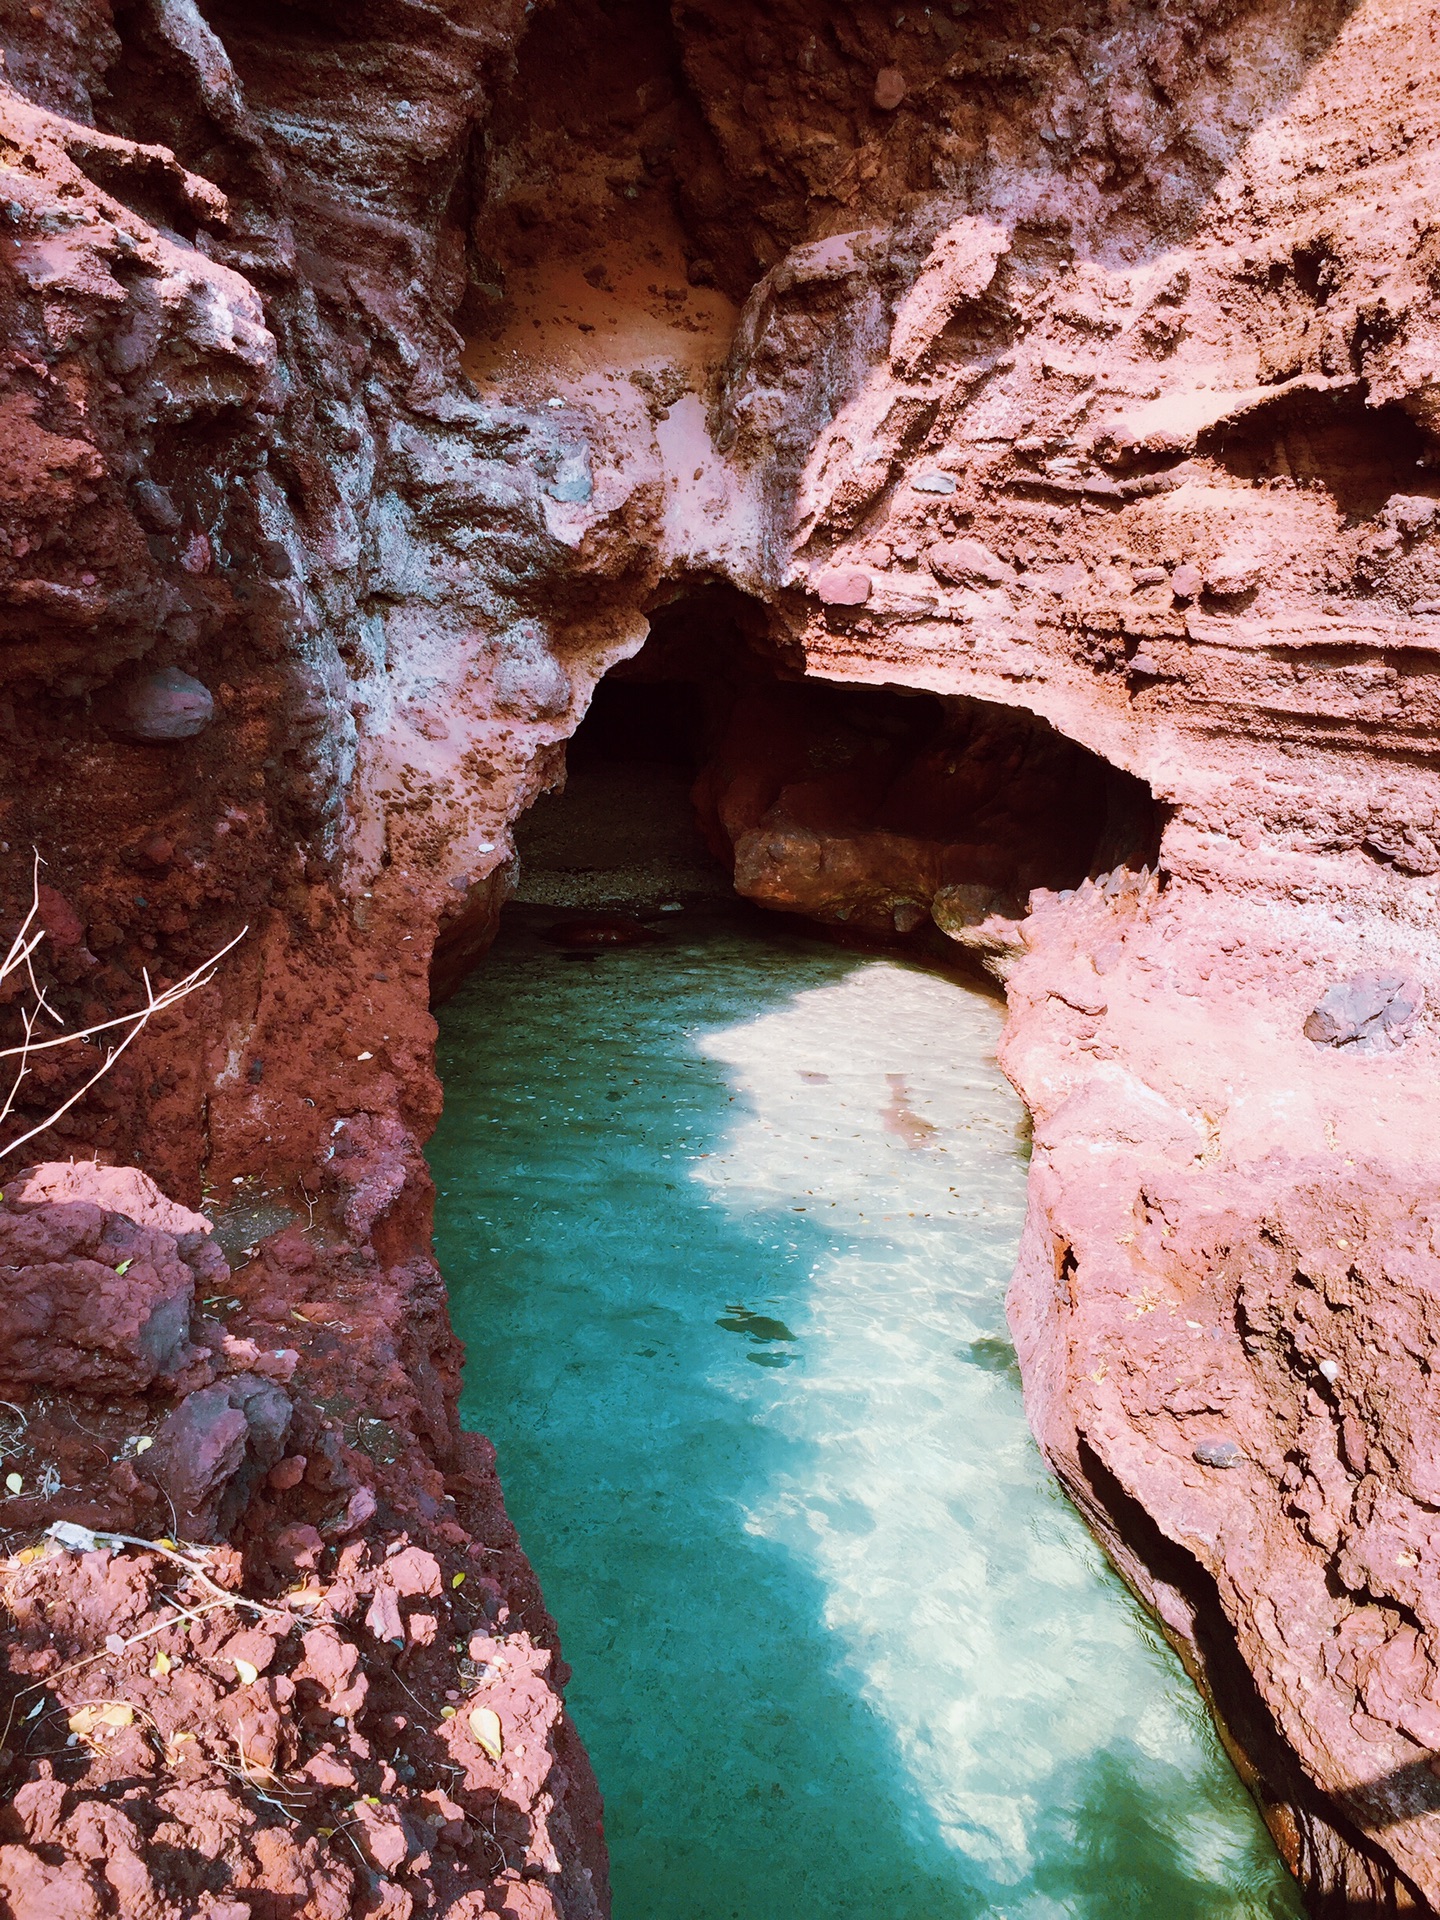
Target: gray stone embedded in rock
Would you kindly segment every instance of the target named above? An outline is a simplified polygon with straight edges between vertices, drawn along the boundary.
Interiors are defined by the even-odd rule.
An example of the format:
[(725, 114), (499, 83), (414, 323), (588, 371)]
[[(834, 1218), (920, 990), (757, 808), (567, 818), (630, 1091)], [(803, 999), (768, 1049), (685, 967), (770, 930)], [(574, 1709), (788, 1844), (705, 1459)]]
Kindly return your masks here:
[(182, 518), (168, 490), (152, 480), (142, 479), (133, 483), (131, 491), (137, 517), (150, 531), (160, 534), (170, 534), (180, 531)]
[(553, 480), (545, 488), (555, 500), (566, 503), (586, 503), (593, 496), (593, 485), (588, 448), (582, 448), (579, 452), (569, 454), (560, 461)]
[(214, 700), (201, 681), (177, 668), (168, 666), (128, 683), (119, 694), (110, 717), (111, 728), (129, 739), (149, 743), (166, 743), (193, 738), (205, 729), (214, 717)]
[(956, 491), (957, 482), (951, 474), (940, 471), (928, 471), (920, 474), (911, 481), (912, 490), (935, 495), (950, 495)]
[(1404, 1043), (1424, 1006), (1424, 992), (1419, 983), (1397, 971), (1358, 974), (1329, 988), (1304, 1022), (1304, 1035), (1319, 1047), (1348, 1048), (1365, 1054), (1390, 1050)]
[(1227, 1469), (1240, 1465), (1246, 1457), (1238, 1445), (1231, 1439), (1199, 1441), (1193, 1448), (1193, 1457), (1198, 1463), (1212, 1468)]

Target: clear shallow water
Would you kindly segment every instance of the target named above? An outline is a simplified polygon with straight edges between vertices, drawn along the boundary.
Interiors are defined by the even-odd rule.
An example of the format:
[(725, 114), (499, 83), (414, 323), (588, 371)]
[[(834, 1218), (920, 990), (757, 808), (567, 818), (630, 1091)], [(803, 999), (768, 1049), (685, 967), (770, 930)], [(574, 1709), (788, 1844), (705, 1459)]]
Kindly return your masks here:
[(1021, 1107), (993, 1061), (1002, 1009), (981, 992), (916, 967), (715, 923), (586, 963), (511, 933), (440, 1018), (446, 1112), (429, 1156), (440, 1191), (436, 1234), (468, 1360), (464, 1417), (495, 1439), (505, 1492), (575, 1670), (567, 1696), (605, 1793), (618, 1920), (960, 1920), (979, 1915), (1045, 1920), (1236, 1920), (1301, 1913), (1294, 1891), (1185, 1678), (1045, 1472), (1027, 1430), (1002, 1305), (1025, 1202)]

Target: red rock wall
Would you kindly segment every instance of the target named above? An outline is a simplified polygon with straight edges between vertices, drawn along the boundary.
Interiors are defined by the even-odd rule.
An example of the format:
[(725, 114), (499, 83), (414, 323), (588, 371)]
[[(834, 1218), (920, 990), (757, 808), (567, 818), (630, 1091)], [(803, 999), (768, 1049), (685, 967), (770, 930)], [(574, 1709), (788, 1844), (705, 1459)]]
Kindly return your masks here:
[[(1037, 1117), (1031, 1220), (1011, 1302), (1036, 1429), (1059, 1473), (1214, 1695), (1318, 1911), (1440, 1906), (1428, 1381), (1434, 1061), (1435, 651), (1440, 594), (1434, 467), (1436, 10), (1427, 0), (1192, 0), (931, 8), (552, 8), (527, 29), (520, 7), (51, 1), (1, 5), (0, 722), (0, 890), (13, 917), (43, 853), (50, 999), (67, 1017), (101, 1018), (250, 929), (215, 985), (151, 1032), (43, 1148), (147, 1169), (185, 1207), (209, 1202), (236, 1263), (200, 1413), (258, 1470), (268, 1396), (233, 1386), (280, 1348), (292, 1423), (236, 1531), (255, 1596), (275, 1600), (281, 1528), (349, 1539), (336, 1619), (394, 1720), (394, 1635), (366, 1628), (387, 1545), (491, 1570), (521, 1668), (554, 1636), (502, 1514), (484, 1446), (455, 1430), (457, 1355), (432, 1258), (421, 1145), (437, 1110), (427, 998), (433, 949), (450, 975), (480, 954), (513, 870), (509, 823), (551, 782), (596, 678), (639, 648), (658, 605), (717, 577), (747, 593), (787, 671), (1022, 710), (1152, 794), (1164, 832), (1153, 859), (987, 882), (919, 864), (899, 895), (872, 845), (851, 889), (867, 913), (924, 910), (1007, 972), (1007, 1065)], [(271, 1841), (236, 1844), (228, 1888), (401, 1910), (593, 1911), (604, 1901), (592, 1787), (539, 1677), (502, 1867), (470, 1819), (408, 1880), (386, 1866), (412, 1787), (362, 1728), (381, 1816), (333, 1894)], [(101, 1462), (75, 1468), (74, 1516), (154, 1538), (154, 1482), (123, 1447), (188, 1381), (129, 1361)], [(102, 1902), (102, 1867), (154, 1835), (81, 1842), (95, 1822), (24, 1757), (10, 1842)], [(402, 1616), (431, 1718), (476, 1675)], [(39, 1605), (64, 1618), (51, 1561), (6, 1576), (33, 1674)], [(849, 897), (804, 895), (780, 835), (745, 885), (833, 916)], [(338, 1686), (350, 1654), (287, 1641), (273, 1685)], [(82, 1575), (128, 1586), (138, 1620), (164, 1567), (126, 1553)], [(28, 1491), (0, 1517), (19, 1546), (58, 1508)], [(79, 1602), (55, 1644), (89, 1649), (110, 1603)], [(24, 1089), (36, 1118), (72, 1085), (60, 1067)], [(853, 858), (834, 812), (791, 823)], [(946, 890), (985, 883), (1030, 894), (985, 905)]]

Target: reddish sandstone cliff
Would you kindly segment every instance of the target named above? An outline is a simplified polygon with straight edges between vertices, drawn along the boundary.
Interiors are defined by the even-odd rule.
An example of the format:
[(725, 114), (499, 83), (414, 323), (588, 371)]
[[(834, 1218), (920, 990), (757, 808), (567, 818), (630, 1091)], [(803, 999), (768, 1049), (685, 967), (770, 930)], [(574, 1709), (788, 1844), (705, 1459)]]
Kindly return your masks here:
[[(298, 1839), (229, 1773), (217, 1733), (179, 1787), (249, 1811), (206, 1893), (214, 1908), (589, 1914), (604, 1901), (592, 1787), (550, 1687), (551, 1629), (502, 1514), (484, 1445), (456, 1431), (457, 1356), (432, 1258), (421, 1144), (436, 1112), (427, 985), (482, 953), (512, 870), (509, 823), (551, 782), (597, 677), (641, 646), (650, 615), (707, 582), (734, 584), (783, 707), (798, 676), (944, 695), (945, 727), (823, 793), (788, 758), (811, 721), (751, 722), (718, 755), (701, 797), (756, 898), (911, 936), (932, 921), (1005, 974), (1013, 1008), (1005, 1060), (1037, 1118), (1031, 1220), (1011, 1302), (1034, 1421), (1055, 1467), (1212, 1693), (1317, 1911), (1440, 1906), (1429, 1334), (1434, 1173), (1435, 640), (1440, 619), (1440, 484), (1435, 477), (1435, 9), (1425, 0), (1182, 0), (1010, 6), (616, 9), (514, 7), (53, 0), (2, 6), (0, 468), (0, 878), (17, 908), (43, 852), (50, 998), (68, 1016), (101, 1018), (251, 928), (217, 985), (155, 1028), (45, 1150), (147, 1169), (176, 1200), (214, 1212), (235, 1272), (202, 1282), (225, 1324), (139, 1349), (136, 1299), (116, 1320), (114, 1374), (83, 1378), (50, 1328), (14, 1382), (27, 1407), (49, 1365), (55, 1422), (21, 1438), (22, 1495), (0, 1514), (17, 1549), (57, 1515), (154, 1539), (162, 1419), (208, 1420), (232, 1471), (178, 1489), (195, 1527), (232, 1531), (248, 1598), (279, 1603), (275, 1540), (300, 1541), (335, 1615), (322, 1649), (288, 1626), (249, 1684), (205, 1628), (203, 1728), (223, 1729), (238, 1685), (267, 1686), (277, 1777), (309, 1780)], [(167, 1838), (100, 1792), (170, 1760), (149, 1672), (128, 1649), (105, 1684), (144, 1714), (51, 1760), (8, 1735), (12, 1907), (39, 1881), (100, 1912)], [(53, 1648), (87, 1658), (142, 1619), (171, 1572), (134, 1549), (10, 1566), (14, 1684)], [(462, 1628), (505, 1639), (537, 1732), (504, 1792), (467, 1747), (467, 1794), (436, 1800), (443, 1697), (478, 1684)], [(348, 1758), (305, 1717), (362, 1671), (375, 1698)], [(172, 1221), (152, 1307), (182, 1299), (191, 1269)], [(387, 1547), (420, 1554), (418, 1588), (381, 1603)], [(487, 1625), (465, 1613), (453, 1574), (484, 1566)], [(67, 1408), (104, 1436), (105, 1464), (63, 1436)], [(37, 1117), (70, 1086), (59, 1067), (29, 1088)], [(364, 1835), (320, 1844), (348, 1793)], [(59, 1265), (110, 1246), (90, 1215)], [(476, 1819), (505, 1799), (501, 1855)]]

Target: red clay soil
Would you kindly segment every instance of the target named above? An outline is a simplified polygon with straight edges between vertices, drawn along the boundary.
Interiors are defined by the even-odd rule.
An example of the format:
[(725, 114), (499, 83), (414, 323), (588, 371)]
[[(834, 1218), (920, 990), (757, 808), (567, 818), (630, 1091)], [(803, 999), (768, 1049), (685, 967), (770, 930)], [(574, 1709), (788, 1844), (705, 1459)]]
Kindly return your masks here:
[[(40, 849), (46, 995), (73, 1022), (118, 1015), (249, 928), (214, 985), (156, 1024), (30, 1154), (53, 1168), (6, 1191), (5, 1408), (6, 1816), (0, 1899), (14, 1920), (56, 1912), (599, 1915), (607, 1904), (596, 1789), (560, 1703), (556, 1637), (504, 1513), (487, 1443), (464, 1433), (421, 1148), (439, 1108), (428, 1003), (482, 954), (516, 870), (510, 824), (547, 788), (601, 674), (644, 644), (649, 615), (720, 579), (745, 595), (779, 678), (714, 752), (701, 810), (755, 898), (874, 934), (958, 940), (1007, 982), (1006, 1065), (1036, 1116), (1031, 1214), (1011, 1304), (1033, 1423), (1053, 1465), (1205, 1688), (1316, 1913), (1440, 1912), (1440, 1544), (1434, 1517), (1437, 779), (1440, 12), (1432, 0), (1053, 0), (908, 9), (729, 0), (671, 15), (647, 4), (286, 0), (0, 0), (0, 908), (18, 924)], [(793, 693), (799, 678), (935, 696), (938, 726), (835, 759), (832, 722)], [(53, 1054), (21, 1088), (20, 1120), (41, 1120), (99, 1059)], [(145, 1541), (49, 1542), (54, 1521)]]
[[(5, 1271), (4, 1464), (21, 1490), (5, 1505), (8, 1536), (29, 1542), (0, 1564), (0, 1594), (8, 1624), (4, 1744), (9, 1775), (0, 1892), (16, 1916), (52, 1912), (259, 1916), (497, 1912), (525, 1918), (600, 1911), (606, 1898), (598, 1802), (584, 1755), (562, 1713), (552, 1628), (498, 1496), (491, 1448), (478, 1436), (455, 1436), (443, 1475), (411, 1437), (445, 1407), (435, 1359), (455, 1360), (438, 1288), (405, 1299), (406, 1341), (396, 1341), (399, 1301), (373, 1274), (324, 1270), (324, 1235), (289, 1229), (233, 1279), (205, 1219), (165, 1200), (139, 1170), (80, 1162), (45, 1166), (10, 1183), (0, 1224)], [(59, 1539), (41, 1530), (63, 1513)]]

